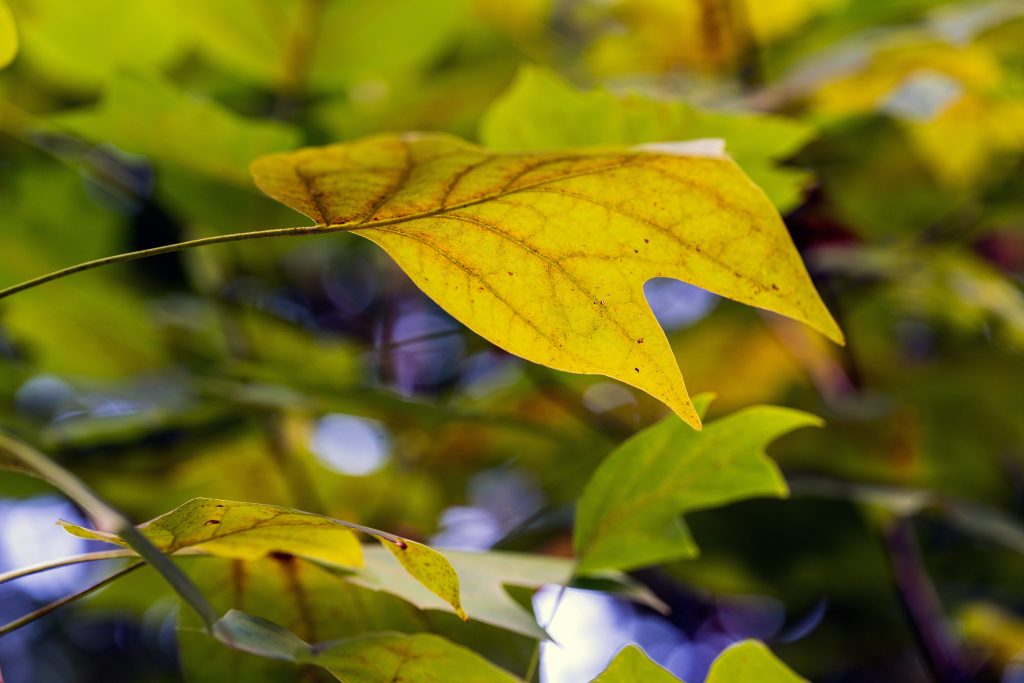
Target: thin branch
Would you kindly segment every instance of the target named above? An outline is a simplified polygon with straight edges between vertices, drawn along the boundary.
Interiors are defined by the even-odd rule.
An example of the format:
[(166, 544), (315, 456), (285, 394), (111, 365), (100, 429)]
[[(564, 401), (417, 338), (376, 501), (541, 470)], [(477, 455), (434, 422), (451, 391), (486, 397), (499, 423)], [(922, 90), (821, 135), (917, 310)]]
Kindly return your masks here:
[(82, 590), (48, 604), (30, 613), (12, 621), (0, 627), (0, 637), (4, 636), (13, 631), (51, 613), (57, 609), (80, 599), (106, 585), (145, 565), (145, 561), (138, 561), (106, 577)]
[(294, 227), (259, 230), (219, 235), (166, 245), (158, 247), (108, 256), (67, 267), (0, 290), (0, 299), (28, 289), (81, 272), (112, 264), (137, 260), (209, 245), (257, 239), (304, 235), (335, 232), (347, 229), (327, 226), (300, 226)]
[(84, 563), (112, 559), (117, 559), (138, 556), (133, 550), (118, 550), (101, 551), (70, 556), (26, 566), (0, 574), (0, 584), (38, 573), (62, 567)]
[(942, 683), (966, 683), (971, 680), (970, 669), (956, 638), (947, 621), (938, 595), (923, 565), (912, 524), (907, 518), (896, 517), (887, 523), (883, 523), (883, 539), (890, 563), (894, 582), (911, 627), (917, 638), (928, 665), (937, 680)]

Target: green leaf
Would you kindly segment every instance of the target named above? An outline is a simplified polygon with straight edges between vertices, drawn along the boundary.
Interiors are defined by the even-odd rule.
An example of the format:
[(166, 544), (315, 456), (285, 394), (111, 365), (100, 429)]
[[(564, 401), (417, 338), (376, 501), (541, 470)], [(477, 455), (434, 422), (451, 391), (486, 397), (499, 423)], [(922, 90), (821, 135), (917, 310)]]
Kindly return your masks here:
[(649, 658), (642, 649), (635, 645), (629, 645), (621, 649), (605, 670), (594, 679), (591, 683), (630, 683), (643, 681), (645, 683), (672, 683), (681, 680)]
[[(276, 506), (202, 498), (196, 498), (165, 514), (139, 526), (139, 530), (161, 551), (169, 554), (187, 549), (217, 556), (251, 561), (275, 553), (284, 553), (347, 567), (362, 566), (361, 546), (351, 528), (337, 521), (321, 516)], [(74, 536), (125, 545), (118, 536), (84, 528), (67, 522), (60, 522), (64, 529)]]
[(218, 639), (232, 647), (260, 656), (291, 661), (297, 664), (312, 664), (327, 669), (339, 680), (348, 683), (390, 683), (401, 680), (410, 683), (440, 683), (444, 681), (458, 681), (462, 683), (513, 683), (519, 680), (472, 651), (433, 634), (371, 633), (352, 638), (310, 646), (291, 632), (269, 621), (232, 609), (216, 624), (215, 633)]
[(736, 300), (772, 310), (804, 322), (839, 342), (843, 335), (818, 296), (785, 227), (771, 203), (730, 159), (690, 147), (650, 150), (550, 152), (532, 154), (494, 153), (448, 135), (375, 136), (355, 142), (263, 157), (252, 165), (257, 184), (270, 195), (313, 218), (324, 231), (353, 231), (383, 247), (427, 294), (474, 331), (501, 347), (534, 362), (570, 372), (608, 375), (634, 386), (663, 401), (692, 426), (700, 426), (668, 341), (643, 296), (643, 283), (654, 277), (675, 277)]
[[(515, 553), (497, 552), (478, 553), (454, 551), (445, 551), (445, 556), (458, 573), (462, 605), (471, 620), (480, 621), (536, 638), (546, 637), (535, 618), (510, 596), (506, 587), (515, 586), (534, 589), (546, 584), (565, 584), (571, 576), (571, 562), (565, 559)], [(351, 579), (358, 585), (394, 594), (422, 609), (454, 610), (447, 602), (432, 594), (398, 567), (379, 549), (367, 548), (364, 554), (365, 568)]]
[[(693, 432), (672, 415), (632, 437), (605, 459), (588, 484), (578, 505), (574, 542), (581, 574), (601, 569), (629, 569), (696, 555), (699, 551), (679, 517), (685, 513), (758, 496), (787, 496), (787, 486), (776, 465), (763, 452), (765, 444), (800, 427), (822, 425), (821, 419), (806, 413), (779, 407), (761, 406), (742, 410), (708, 424), (702, 432)], [(711, 398), (703, 395), (696, 403), (703, 410)]]
[(14, 60), (18, 52), (19, 44), (17, 28), (9, 7), (6, 0), (0, 0), (0, 69), (4, 68)]
[(127, 151), (151, 157), (154, 161), (173, 164), (183, 169), (242, 186), (249, 186), (248, 164), (261, 155), (294, 147), (299, 141), (298, 131), (280, 122), (242, 118), (213, 101), (199, 98), (181, 90), (156, 74), (123, 73), (112, 79), (106, 87), (100, 104), (92, 108), (59, 115), (53, 121), (59, 127), (91, 140), (111, 143)]
[(708, 674), (707, 683), (807, 683), (804, 679), (793, 672), (784, 664), (761, 642), (748, 640), (729, 647), (714, 661)]
[(723, 138), (726, 142), (726, 151), (783, 212), (797, 205), (810, 180), (809, 174), (798, 169), (781, 167), (780, 162), (794, 155), (814, 136), (814, 129), (807, 123), (778, 116), (745, 112), (730, 113), (702, 110), (683, 102), (649, 97), (639, 94), (621, 95), (604, 90), (580, 91), (549, 69), (525, 65), (508, 91), (493, 104), (484, 117), (481, 128), (481, 140), (488, 146), (502, 150), (545, 150), (588, 145), (626, 145), (703, 138)]
[[(737, 643), (724, 650), (713, 663), (705, 683), (807, 683), (794, 673), (780, 661), (760, 642), (749, 640)], [(639, 647), (631, 645), (622, 649), (603, 672), (594, 679), (592, 683), (633, 683), (637, 682), (666, 683), (680, 680), (650, 659)]]

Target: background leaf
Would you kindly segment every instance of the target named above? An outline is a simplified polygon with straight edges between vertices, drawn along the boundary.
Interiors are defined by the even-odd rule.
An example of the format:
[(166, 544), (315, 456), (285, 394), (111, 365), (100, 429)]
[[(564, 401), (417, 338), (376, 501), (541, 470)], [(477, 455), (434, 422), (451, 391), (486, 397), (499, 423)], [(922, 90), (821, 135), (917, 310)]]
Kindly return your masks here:
[(180, 168), (241, 186), (249, 185), (248, 164), (262, 154), (293, 148), (300, 141), (296, 130), (281, 122), (247, 119), (233, 113), (210, 100), (200, 99), (181, 90), (155, 74), (121, 73), (108, 82), (100, 104), (92, 109), (75, 111), (56, 117), (54, 124), (87, 139), (110, 142), (126, 151), (147, 156), (158, 162), (172, 164)]
[(780, 211), (785, 212), (797, 205), (811, 178), (805, 171), (781, 166), (781, 162), (795, 154), (814, 136), (814, 128), (806, 123), (778, 116), (745, 112), (730, 113), (699, 109), (681, 100), (649, 97), (638, 93), (620, 94), (605, 90), (580, 91), (550, 70), (534, 66), (521, 67), (513, 85), (493, 103), (482, 119), (480, 137), (487, 146), (500, 150), (535, 151), (581, 146), (607, 145), (624, 146), (645, 143), (704, 138), (723, 138), (726, 143), (726, 151), (765, 192)]

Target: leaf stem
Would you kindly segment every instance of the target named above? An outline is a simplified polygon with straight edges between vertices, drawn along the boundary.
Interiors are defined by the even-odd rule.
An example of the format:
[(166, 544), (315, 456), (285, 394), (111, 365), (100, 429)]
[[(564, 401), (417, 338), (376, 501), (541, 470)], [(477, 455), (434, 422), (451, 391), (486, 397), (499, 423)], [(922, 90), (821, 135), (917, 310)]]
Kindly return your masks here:
[(51, 613), (61, 607), (77, 600), (91, 593), (125, 575), (145, 565), (145, 561), (138, 561), (77, 592), (48, 604), (26, 615), (0, 626), (0, 637), (5, 635), (27, 624)]
[(115, 550), (103, 551), (74, 555), (47, 561), (19, 568), (0, 574), (0, 584), (38, 573), (62, 567), (83, 563), (112, 559), (117, 559), (137, 556), (133, 550)]
[(257, 239), (304, 235), (335, 232), (346, 228), (337, 228), (321, 226), (299, 226), (293, 227), (259, 230), (211, 236), (147, 249), (113, 255), (77, 264), (4, 288), (0, 290), (0, 299), (77, 273), (112, 264), (131, 261), (209, 245)]
[(59, 489), (73, 502), (81, 507), (99, 529), (116, 533), (141, 557), (152, 565), (181, 597), (186, 602), (195, 610), (209, 629), (219, 619), (212, 607), (192, 581), (162, 552), (158, 549), (124, 516), (105, 502), (82, 481), (45, 455), (28, 445), (0, 432), (0, 454), (6, 454), (22, 464), (30, 472)]

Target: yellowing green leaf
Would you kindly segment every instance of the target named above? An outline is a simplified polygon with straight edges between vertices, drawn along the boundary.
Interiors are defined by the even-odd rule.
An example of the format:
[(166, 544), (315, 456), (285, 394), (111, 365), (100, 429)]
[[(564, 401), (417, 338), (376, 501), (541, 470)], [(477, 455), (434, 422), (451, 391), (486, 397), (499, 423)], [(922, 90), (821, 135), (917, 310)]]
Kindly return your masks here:
[(446, 135), (375, 136), (355, 142), (262, 157), (252, 164), (256, 183), (269, 195), (314, 219), (325, 231), (353, 231), (383, 247), (428, 295), (470, 328), (501, 347), (534, 362), (570, 372), (602, 374), (624, 381), (658, 398), (694, 427), (700, 425), (666, 338), (643, 297), (642, 283), (654, 277), (676, 277), (730, 298), (798, 319), (839, 341), (843, 335), (815, 291), (782, 221), (770, 202), (730, 159), (717, 156), (685, 156), (679, 149), (518, 153), (495, 153)]
[(401, 545), (379, 538), (381, 544), (390, 551), (409, 574), (452, 607), (457, 615), (464, 620), (469, 619), (461, 604), (458, 574), (446, 558), (440, 553), (424, 545), (404, 539)]
[(394, 681), (407, 681), (411, 683), (440, 683), (444, 681), (458, 681), (462, 683), (513, 683), (520, 680), (470, 650), (453, 644), (438, 636), (427, 634), (410, 635), (371, 634), (333, 645), (315, 657), (312, 662), (328, 669), (337, 679), (346, 683), (390, 683)]
[(604, 671), (595, 678), (591, 683), (629, 683), (643, 681), (647, 683), (672, 683), (681, 680), (652, 660), (638, 647), (634, 645), (628, 645), (619, 652)]
[(520, 680), (489, 662), (473, 651), (455, 644), (439, 636), (430, 634), (372, 633), (338, 641), (311, 646), (286, 629), (272, 622), (232, 609), (216, 624), (215, 633), (221, 641), (236, 649), (266, 657), (291, 661), (297, 664), (312, 664), (326, 669), (343, 683), (390, 683), (401, 680), (410, 683), (439, 683), (443, 681), (458, 681), (462, 683), (513, 683)]
[[(512, 671), (524, 671), (540, 634), (524, 635), (502, 629), (475, 618), (463, 623), (444, 602), (407, 576), (384, 548), (367, 547), (367, 566), (355, 573), (278, 554), (251, 562), (199, 556), (178, 563), (208, 596), (218, 614), (236, 608), (283, 626), (306, 642), (321, 643), (378, 632), (433, 633), (470, 648)], [(193, 628), (199, 622), (185, 610), (182, 614), (182, 662), (187, 681), (229, 681), (289, 680), (290, 667), (268, 659), (256, 658), (226, 648)], [(396, 579), (395, 590), (426, 597), (436, 609), (422, 610), (386, 591), (393, 574)], [(357, 579), (384, 566), (382, 586), (371, 589), (356, 584)], [(562, 578), (569, 575), (569, 563), (562, 560)], [(283, 672), (274, 677), (266, 672), (275, 669)], [(525, 616), (526, 611), (514, 605)]]
[(549, 69), (528, 65), (521, 69), (514, 83), (488, 110), (481, 124), (481, 141), (490, 147), (501, 150), (543, 150), (592, 145), (629, 145), (674, 140), (705, 138), (725, 139), (727, 152), (782, 211), (794, 208), (811, 178), (805, 171), (781, 167), (778, 163), (799, 151), (813, 136), (814, 129), (806, 123), (778, 116), (746, 112), (731, 113), (701, 110), (682, 101), (648, 97), (638, 94), (621, 95), (604, 90), (580, 91)]
[(248, 120), (225, 109), (213, 101), (197, 98), (179, 89), (157, 75), (123, 73), (112, 79), (105, 89), (103, 99), (97, 107), (61, 115), (54, 120), (60, 127), (92, 140), (111, 143), (126, 151), (140, 154), (224, 181), (239, 185), (249, 185), (248, 164), (260, 155), (293, 147), (298, 143), (298, 131), (286, 125), (275, 121)]
[[(172, 553), (187, 549), (227, 558), (253, 560), (275, 553), (283, 553), (348, 567), (362, 566), (361, 546), (352, 530), (340, 522), (321, 516), (276, 506), (201, 498), (196, 498), (172, 511), (139, 526), (140, 531), (162, 552)], [(125, 545), (118, 537), (64, 522), (63, 527), (75, 536)]]
[[(436, 595), (463, 619), (467, 618), (460, 601), (459, 576), (444, 556), (426, 546), (371, 529), (310, 513), (272, 505), (205, 498), (196, 498), (165, 514), (139, 526), (140, 531), (161, 551), (169, 554), (184, 551), (252, 562), (268, 555), (294, 556), (347, 568), (363, 567), (363, 547), (352, 530), (358, 530), (374, 536), (394, 554), (406, 574), (391, 561), (388, 568), (377, 567), (384, 572), (392, 571), (400, 578)], [(116, 535), (61, 522), (64, 529), (75, 536), (122, 545), (127, 544)]]
[(807, 683), (804, 679), (793, 672), (774, 655), (764, 644), (757, 641), (747, 640), (734, 645), (725, 650), (713, 663), (708, 675), (707, 683)]
[(13, 61), (17, 54), (19, 46), (18, 35), (16, 25), (6, 0), (0, 0), (0, 69), (4, 68)]
[[(795, 674), (772, 654), (770, 650), (758, 641), (747, 640), (733, 645), (723, 651), (713, 663), (706, 679), (706, 683), (807, 683), (804, 679)], [(641, 681), (655, 683), (669, 683), (680, 680), (648, 657), (640, 648), (631, 645), (622, 649), (607, 667), (592, 683), (633, 683)]]
[[(692, 431), (672, 416), (632, 437), (605, 459), (586, 487), (578, 505), (574, 542), (581, 573), (604, 569), (629, 569), (696, 555), (699, 551), (679, 517), (686, 513), (756, 496), (786, 496), (788, 489), (776, 465), (762, 452), (765, 444), (797, 428), (822, 424), (815, 416), (784, 408), (763, 406), (746, 409), (710, 423), (700, 433)], [(696, 401), (701, 412), (711, 400), (704, 395)]]

